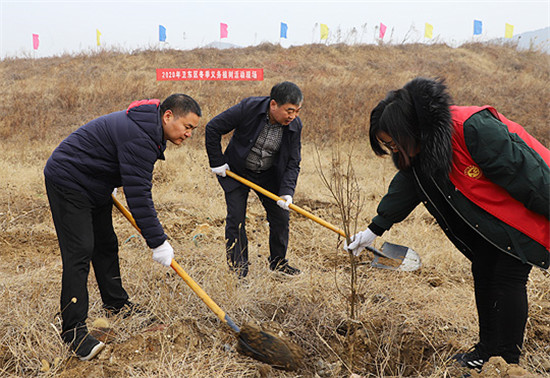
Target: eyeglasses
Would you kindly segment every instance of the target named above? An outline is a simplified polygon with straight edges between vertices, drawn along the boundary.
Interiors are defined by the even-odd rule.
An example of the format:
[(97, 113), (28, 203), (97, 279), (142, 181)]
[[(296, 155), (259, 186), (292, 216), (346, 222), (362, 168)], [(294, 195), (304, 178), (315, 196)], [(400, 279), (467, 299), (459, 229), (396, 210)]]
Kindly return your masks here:
[(387, 148), (392, 151), (396, 151), (398, 150), (398, 146), (397, 145), (393, 140), (389, 142), (381, 140), (380, 139), (380, 143), (381, 143)]

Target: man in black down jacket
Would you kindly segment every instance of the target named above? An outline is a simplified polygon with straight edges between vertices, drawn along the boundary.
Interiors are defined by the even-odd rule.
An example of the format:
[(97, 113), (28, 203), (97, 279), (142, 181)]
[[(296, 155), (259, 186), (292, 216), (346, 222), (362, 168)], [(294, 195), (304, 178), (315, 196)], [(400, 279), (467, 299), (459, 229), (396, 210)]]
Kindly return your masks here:
[[(290, 82), (281, 82), (272, 88), (270, 96), (260, 97), (249, 97), (218, 115), (207, 124), (205, 134), (207, 151), (210, 165), (225, 193), (227, 212), (225, 233), (227, 260), (230, 268), (238, 273), (239, 277), (245, 277), (248, 272), (248, 252), (245, 225), (246, 207), (249, 188), (226, 176), (226, 170), (230, 170), (266, 189), (279, 195), (283, 200), (275, 202), (257, 192), (259, 198), (266, 211), (270, 229), (269, 241), (270, 249), (270, 269), (289, 275), (297, 275), (301, 271), (289, 265), (286, 256), (289, 233), (289, 206), (292, 201), (300, 169), (301, 153), (301, 136), (302, 124), (299, 115), (304, 97), (298, 86)], [(222, 152), (221, 141), (222, 135), (234, 131), (226, 150)]]
[(156, 214), (151, 194), (153, 168), (157, 159), (163, 159), (167, 140), (179, 146), (198, 125), (201, 110), (196, 101), (184, 94), (172, 94), (161, 104), (159, 100), (143, 100), (132, 103), (127, 110), (112, 113), (95, 119), (73, 132), (56, 148), (48, 160), (44, 170), (46, 188), (60, 247), (63, 266), (61, 299), (62, 337), (81, 360), (89, 360), (98, 354), (105, 345), (89, 334), (86, 325), (88, 306), (87, 280), (91, 261), (93, 266), (103, 305), (108, 314), (128, 314), (139, 309), (137, 305), (130, 302), (121, 282), (118, 254), (118, 243), (112, 222), (112, 202), (111, 194), (116, 187), (123, 186), (127, 202), (145, 240), (153, 252), (153, 260), (169, 267), (174, 254)]

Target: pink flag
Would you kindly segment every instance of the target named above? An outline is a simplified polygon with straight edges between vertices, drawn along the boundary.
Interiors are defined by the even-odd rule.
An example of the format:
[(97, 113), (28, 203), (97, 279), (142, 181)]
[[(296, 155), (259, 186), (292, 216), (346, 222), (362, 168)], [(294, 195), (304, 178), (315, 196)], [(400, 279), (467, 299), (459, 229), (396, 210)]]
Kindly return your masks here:
[(220, 38), (227, 38), (228, 36), (228, 25), (224, 23), (220, 23)]
[(33, 49), (36, 50), (38, 49), (39, 45), (39, 35), (37, 34), (32, 34), (33, 40)]
[(379, 36), (380, 39), (383, 39), (387, 28), (383, 23), (380, 23), (380, 27)]

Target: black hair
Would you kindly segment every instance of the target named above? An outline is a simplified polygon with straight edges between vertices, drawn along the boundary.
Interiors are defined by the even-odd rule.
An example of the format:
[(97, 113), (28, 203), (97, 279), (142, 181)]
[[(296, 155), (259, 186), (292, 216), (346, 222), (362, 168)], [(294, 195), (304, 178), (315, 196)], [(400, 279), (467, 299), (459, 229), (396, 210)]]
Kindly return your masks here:
[(382, 146), (378, 136), (382, 131), (388, 134), (396, 144), (397, 152), (392, 152), (392, 158), (397, 168), (402, 169), (410, 167), (412, 162), (410, 156), (414, 153), (415, 164), (423, 171), (429, 174), (440, 174), (446, 177), (451, 168), (452, 160), (452, 135), (453, 131), (451, 110), (452, 99), (447, 89), (444, 78), (432, 78), (417, 77), (406, 84), (400, 89), (389, 92), (385, 98), (371, 112), (369, 136), (372, 149), (378, 155), (383, 155), (388, 153)]
[(185, 94), (180, 93), (176, 93), (171, 95), (164, 100), (160, 106), (161, 118), (167, 110), (171, 110), (176, 117), (184, 116), (190, 112), (195, 114), (201, 118), (202, 114), (199, 104), (191, 97)]
[(270, 99), (275, 101), (278, 105), (281, 105), (289, 103), (295, 105), (301, 104), (303, 100), (303, 96), (302, 92), (299, 87), (295, 84), (289, 81), (285, 81), (277, 84), (272, 87), (270, 95)]
[(392, 152), (392, 157), (398, 169), (404, 169), (409, 167), (411, 163), (409, 154), (418, 148), (420, 140), (418, 121), (412, 100), (407, 90), (402, 89), (389, 92), (384, 100), (380, 101), (378, 105), (371, 111), (370, 122), (369, 136), (371, 147), (376, 155), (380, 156), (388, 154), (387, 150), (380, 141), (378, 137), (379, 133), (383, 132), (387, 134), (391, 137), (399, 152)]

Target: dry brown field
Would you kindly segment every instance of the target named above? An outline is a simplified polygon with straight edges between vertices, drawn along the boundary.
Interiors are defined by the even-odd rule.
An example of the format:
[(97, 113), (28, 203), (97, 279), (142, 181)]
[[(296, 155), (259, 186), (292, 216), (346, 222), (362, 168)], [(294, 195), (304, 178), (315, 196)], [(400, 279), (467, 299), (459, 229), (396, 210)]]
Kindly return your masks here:
[[(342, 248), (337, 234), (296, 213), (292, 213), (288, 258), (305, 273), (295, 278), (282, 278), (268, 270), (268, 230), (265, 215), (257, 197), (251, 194), (247, 216), (251, 266), (247, 282), (240, 282), (226, 267), (224, 248), (225, 207), (222, 191), (209, 168), (204, 145), (204, 126), (212, 117), (247, 96), (266, 95), (273, 84), (287, 79), (298, 84), (304, 91), (302, 168), (293, 202), (329, 222), (340, 226), (339, 212), (319, 173), (328, 171), (335, 152), (350, 156), (365, 204), (357, 221), (361, 228), (366, 227), (396, 170), (389, 159), (374, 157), (367, 140), (369, 112), (387, 93), (417, 76), (445, 77), (456, 105), (492, 105), (509, 118), (521, 124), (548, 147), (550, 143), (549, 123), (550, 75), (549, 56), (535, 51), (518, 52), (513, 46), (467, 44), (455, 49), (442, 44), (381, 46), (311, 45), (288, 48), (268, 44), (243, 49), (174, 51), (102, 51), (98, 53), (39, 59), (6, 59), (0, 62), (0, 291), (0, 377), (152, 377), (352, 377), (461, 377), (463, 373), (449, 362), (449, 357), (477, 343), (477, 323), (470, 264), (448, 241), (431, 216), (422, 206), (380, 239), (411, 247), (421, 255), (423, 267), (415, 272), (400, 272), (371, 268), (369, 253), (361, 254), (359, 270), (359, 302), (354, 337), (346, 336), (349, 313), (349, 258)], [(43, 183), (43, 167), (52, 150), (71, 132), (94, 117), (126, 108), (133, 100), (165, 97), (177, 91), (192, 95), (204, 109), (200, 128), (182, 147), (168, 147), (165, 160), (155, 165), (153, 196), (160, 219), (176, 252), (175, 259), (238, 324), (255, 323), (300, 345), (306, 353), (302, 369), (290, 373), (235, 353), (235, 337), (172, 270), (154, 262), (144, 241), (120, 214), (112, 212), (119, 241), (123, 284), (133, 300), (150, 310), (155, 317), (110, 318), (111, 333), (105, 350), (91, 362), (79, 362), (60, 339), (59, 305), (61, 261)], [(534, 268), (528, 281), (529, 311), (521, 367), (532, 376), (550, 377), (550, 275)], [(155, 68), (263, 68), (265, 79), (259, 82), (156, 82)], [(105, 315), (92, 271), (89, 280), (90, 301), (89, 328), (94, 330)], [(505, 377), (507, 367), (483, 373), (484, 377)]]

